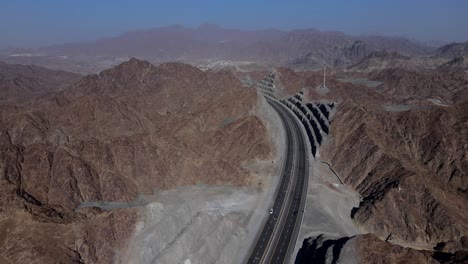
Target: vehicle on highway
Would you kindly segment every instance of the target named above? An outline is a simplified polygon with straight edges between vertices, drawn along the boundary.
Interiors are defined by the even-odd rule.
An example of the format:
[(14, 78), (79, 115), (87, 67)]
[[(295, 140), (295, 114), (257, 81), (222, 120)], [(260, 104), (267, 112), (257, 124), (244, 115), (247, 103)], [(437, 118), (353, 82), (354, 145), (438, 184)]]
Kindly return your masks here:
[(273, 214), (273, 208), (271, 208), (269, 213), (272, 214)]

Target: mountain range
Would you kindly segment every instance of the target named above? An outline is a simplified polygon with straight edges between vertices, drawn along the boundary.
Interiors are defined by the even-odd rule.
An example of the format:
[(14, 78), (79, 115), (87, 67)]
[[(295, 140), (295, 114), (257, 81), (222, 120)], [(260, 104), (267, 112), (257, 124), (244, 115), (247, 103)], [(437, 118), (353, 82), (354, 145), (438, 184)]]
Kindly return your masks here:
[[(123, 248), (134, 230), (138, 214), (133, 208), (122, 208), (111, 211), (85, 206), (88, 202), (103, 201), (132, 205), (140, 194), (151, 194), (157, 189), (167, 189), (179, 186), (201, 184), (244, 186), (250, 184), (255, 178), (241, 165), (251, 160), (269, 158), (274, 151), (263, 122), (255, 113), (261, 98), (254, 89), (246, 89), (234, 74), (226, 72), (204, 72), (192, 66), (179, 63), (167, 63), (155, 66), (145, 61), (133, 59), (118, 66), (100, 73), (79, 78), (75, 75), (39, 68), (17, 65), (0, 65), (0, 75), (16, 76), (28, 73), (29, 86), (37, 88), (37, 92), (28, 94), (29, 100), (0, 100), (0, 210), (0, 263), (28, 263), (34, 260), (41, 263), (112, 263), (117, 248)], [(24, 92), (21, 85), (8, 88), (9, 89)], [(44, 86), (36, 85), (48, 79), (52, 81)], [(61, 82), (55, 81), (57, 77), (63, 78)], [(5, 85), (0, 81), (0, 90)]]
[(12, 63), (24, 63), (37, 64), (45, 66), (59, 64), (62, 70), (67, 63), (74, 66), (76, 72), (77, 64), (82, 64), (82, 72), (96, 72), (91, 66), (97, 66), (99, 70), (109, 68), (109, 64), (115, 65), (130, 57), (139, 57), (156, 64), (168, 61), (176, 61), (197, 64), (215, 60), (246, 61), (276, 66), (283, 65), (300, 68), (321, 68), (324, 64), (330, 67), (344, 68), (356, 63), (374, 51), (385, 50), (394, 51), (409, 56), (420, 56), (433, 54), (434, 48), (405, 38), (373, 35), (361, 36), (354, 36), (335, 31), (322, 31), (315, 29), (301, 29), (286, 31), (273, 29), (259, 30), (249, 30), (227, 29), (214, 25), (206, 24), (195, 28), (188, 28), (179, 25), (127, 32), (120, 35), (88, 42), (60, 44), (31, 50), (16, 50), (4, 51), (2, 60)]

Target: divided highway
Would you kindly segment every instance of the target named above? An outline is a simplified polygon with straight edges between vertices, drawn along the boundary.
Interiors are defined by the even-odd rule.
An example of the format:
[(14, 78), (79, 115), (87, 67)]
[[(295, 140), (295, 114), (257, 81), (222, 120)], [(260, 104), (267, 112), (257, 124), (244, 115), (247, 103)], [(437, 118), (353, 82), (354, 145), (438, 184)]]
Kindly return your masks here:
[[(248, 263), (286, 263), (291, 259), (302, 219), (307, 191), (308, 177), (308, 153), (303, 133), (295, 119), (293, 114), (283, 105), (279, 101), (266, 97), (268, 102), (278, 113), (284, 125), (286, 133), (286, 155), (281, 173), (281, 179), (277, 191), (275, 200), (273, 206), (273, 213), (269, 215), (264, 227), (260, 234), (248, 260)], [(265, 213), (268, 213), (269, 208), (265, 208)]]

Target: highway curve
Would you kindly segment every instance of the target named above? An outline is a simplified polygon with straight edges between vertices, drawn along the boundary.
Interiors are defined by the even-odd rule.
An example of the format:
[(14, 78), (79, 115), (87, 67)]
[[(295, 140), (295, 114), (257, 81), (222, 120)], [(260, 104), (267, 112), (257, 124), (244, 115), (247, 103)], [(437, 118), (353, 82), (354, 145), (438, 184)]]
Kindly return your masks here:
[[(308, 173), (308, 153), (304, 136), (292, 112), (276, 100), (266, 97), (268, 102), (278, 113), (283, 123), (286, 133), (286, 154), (282, 170), (280, 183), (276, 191), (276, 197), (273, 206), (273, 214), (270, 214), (260, 234), (248, 260), (248, 263), (287, 263), (293, 253), (303, 215), (304, 206), (307, 193)], [(265, 213), (268, 214), (270, 208), (265, 208)]]

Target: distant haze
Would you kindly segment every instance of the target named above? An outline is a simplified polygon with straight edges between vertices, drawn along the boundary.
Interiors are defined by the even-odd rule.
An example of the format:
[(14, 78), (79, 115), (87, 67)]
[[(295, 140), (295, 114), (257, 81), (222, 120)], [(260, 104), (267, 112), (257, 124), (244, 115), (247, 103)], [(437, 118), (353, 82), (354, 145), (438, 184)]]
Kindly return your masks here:
[(145, 0), (137, 1), (93, 1), (89, 0), (73, 1), (45, 0), (41, 1), (27, 0), (17, 0), (15, 1), (2, 1), (0, 12), (0, 48), (13, 47), (37, 47), (68, 42), (85, 41), (119, 34), (126, 31), (178, 24), (194, 27), (207, 22), (230, 28), (249, 29), (275, 28), (285, 30), (300, 28), (316, 28), (322, 30), (335, 30), (355, 35), (366, 34), (377, 34), (398, 36), (425, 41), (459, 42), (468, 40), (468, 1), (460, 0), (452, 0), (448, 1), (436, 0), (413, 1), (407, 0), (381, 1), (372, 0), (350, 1), (343, 0), (311, 1), (303, 0), (281, 1), (277, 0), (265, 1), (240, 0), (234, 1), (187, 1), (175, 0), (166, 2)]

